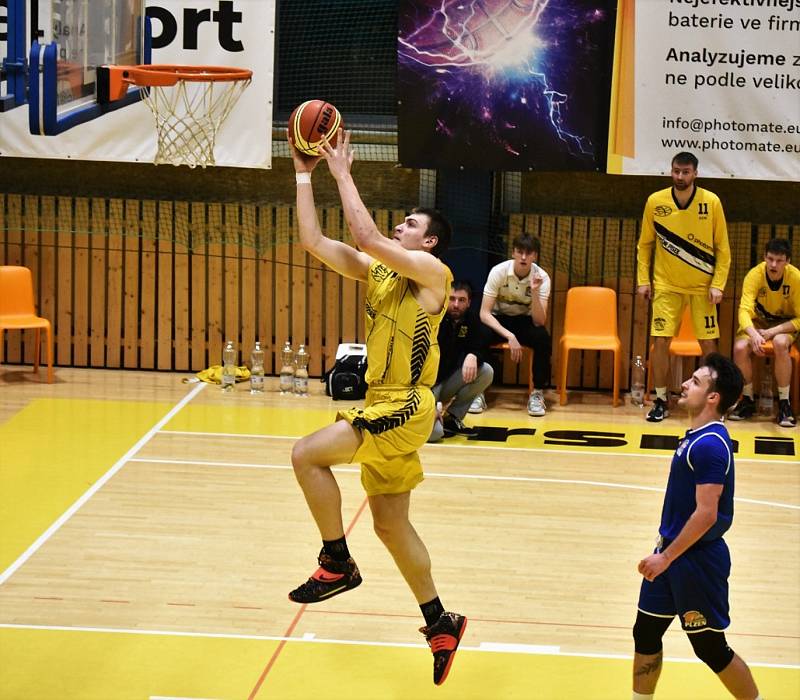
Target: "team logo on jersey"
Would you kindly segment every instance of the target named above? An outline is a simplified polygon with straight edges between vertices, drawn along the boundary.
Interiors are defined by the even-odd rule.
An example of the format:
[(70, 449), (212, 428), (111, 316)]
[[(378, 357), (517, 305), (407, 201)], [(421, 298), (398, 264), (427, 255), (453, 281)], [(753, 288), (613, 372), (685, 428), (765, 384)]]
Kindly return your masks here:
[(684, 628), (689, 629), (694, 629), (706, 627), (708, 623), (704, 615), (697, 611), (687, 611), (683, 616)]
[(666, 323), (666, 319), (662, 317), (655, 317), (653, 320), (653, 325), (655, 329), (660, 332), (664, 330)]
[(763, 286), (759, 288), (757, 295), (757, 297), (762, 298), (760, 297), (765, 297), (767, 293), (767, 287)]
[(468, 333), (468, 326), (465, 325), (461, 325), (458, 330), (458, 336), (459, 338), (463, 338), (467, 337)]
[(670, 215), (673, 211), (671, 207), (664, 205), (659, 205), (654, 208), (654, 215), (660, 217), (665, 217)]
[(676, 454), (679, 458), (681, 456), (684, 450), (687, 446), (689, 442), (688, 439), (686, 439), (682, 441), (681, 442), (676, 450)]

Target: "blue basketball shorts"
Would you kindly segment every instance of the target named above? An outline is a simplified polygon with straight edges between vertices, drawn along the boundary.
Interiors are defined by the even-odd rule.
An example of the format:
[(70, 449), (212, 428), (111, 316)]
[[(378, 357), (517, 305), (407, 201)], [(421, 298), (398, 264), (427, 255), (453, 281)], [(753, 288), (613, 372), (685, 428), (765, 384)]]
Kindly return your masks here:
[(673, 562), (668, 569), (651, 582), (643, 579), (637, 608), (644, 613), (659, 617), (672, 617), (679, 614), (684, 632), (690, 633), (708, 630), (722, 631), (730, 625), (728, 580), (731, 566), (729, 550), (724, 540), (721, 538), (707, 542), (698, 542)]

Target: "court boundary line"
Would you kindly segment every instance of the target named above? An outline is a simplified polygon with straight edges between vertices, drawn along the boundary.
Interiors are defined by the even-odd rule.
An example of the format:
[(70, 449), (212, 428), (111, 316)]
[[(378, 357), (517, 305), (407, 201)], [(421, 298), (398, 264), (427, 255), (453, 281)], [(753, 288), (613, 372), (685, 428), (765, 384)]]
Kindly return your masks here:
[(153, 426), (113, 465), (98, 479), (63, 513), (10, 565), (0, 575), (0, 587), (32, 556), (101, 488), (127, 463), (131, 460), (136, 453), (160, 431), (162, 427), (200, 392), (205, 388), (206, 383), (201, 383), (194, 387)]
[[(426, 443), (423, 448), (440, 449), (449, 449), (458, 448), (472, 450), (489, 450), (500, 449), (508, 451), (567, 454), (592, 457), (597, 456), (642, 458), (643, 457), (655, 458), (659, 457), (668, 458), (674, 454), (674, 450), (651, 450), (646, 453), (641, 451), (633, 452), (619, 452), (596, 450), (580, 450), (558, 449), (558, 445), (551, 448), (523, 447), (517, 447), (509, 446), (505, 443), (495, 445), (486, 445)], [(166, 435), (186, 435), (198, 437), (232, 437), (250, 439), (278, 439), (299, 440), (303, 436), (239, 433), (226, 433), (195, 431), (163, 430), (159, 433)], [(778, 464), (795, 465), (797, 460), (764, 459), (735, 456), (735, 462)]]
[[(541, 477), (511, 476), (475, 474), (429, 472), (425, 471), (425, 477), (438, 478), (470, 479), (492, 481), (502, 481), (532, 483), (546, 483), (570, 485), (582, 485), (663, 493), (666, 487), (655, 487), (635, 484), (574, 479), (560, 479)], [(159, 464), (193, 465), (204, 467), (261, 469), (274, 470), (292, 470), (291, 465), (286, 465), (246, 463), (150, 458), (133, 458), (129, 461)], [(734, 502), (766, 506), (790, 510), (800, 510), (800, 505), (739, 497), (734, 497)], [(351, 473), (360, 474), (360, 469), (352, 467), (330, 467), (334, 473)]]
[[(125, 628), (75, 627), (66, 626), (0, 623), (0, 629), (15, 629), (37, 631), (50, 631), (137, 635), (150, 636), (232, 639), (246, 641), (271, 641), (289, 643), (330, 644), (349, 646), (366, 646), (396, 648), (428, 649), (427, 644), (406, 642), (384, 642), (372, 640), (354, 640), (279, 636), (275, 635), (252, 635), (231, 633), (193, 632), (166, 630), (153, 630)], [(586, 658), (633, 660), (633, 654), (619, 654), (596, 652), (545, 652), (538, 650), (532, 644), (530, 649), (523, 651), (504, 651), (478, 646), (460, 646), (458, 650), (494, 654), (499, 653)], [(753, 662), (748, 660), (748, 665), (752, 667), (800, 670), (800, 664), (779, 664), (767, 662)], [(702, 663), (697, 658), (665, 657), (664, 661), (698, 664)]]

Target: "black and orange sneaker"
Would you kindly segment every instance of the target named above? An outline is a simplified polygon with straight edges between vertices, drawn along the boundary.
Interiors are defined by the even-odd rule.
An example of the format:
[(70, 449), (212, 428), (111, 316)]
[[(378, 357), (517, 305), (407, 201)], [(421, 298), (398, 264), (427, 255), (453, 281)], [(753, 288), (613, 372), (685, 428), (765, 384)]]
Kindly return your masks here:
[(441, 685), (446, 680), (461, 638), (464, 633), (467, 622), (467, 617), (451, 612), (444, 612), (433, 625), (420, 628), (420, 632), (424, 635), (434, 657), (433, 678), (435, 685)]
[(299, 603), (313, 603), (322, 601), (356, 587), (361, 584), (362, 580), (360, 573), (353, 559), (349, 557), (345, 562), (340, 562), (333, 559), (322, 550), (318, 558), (319, 568), (307, 581), (289, 593), (288, 597), (291, 601)]

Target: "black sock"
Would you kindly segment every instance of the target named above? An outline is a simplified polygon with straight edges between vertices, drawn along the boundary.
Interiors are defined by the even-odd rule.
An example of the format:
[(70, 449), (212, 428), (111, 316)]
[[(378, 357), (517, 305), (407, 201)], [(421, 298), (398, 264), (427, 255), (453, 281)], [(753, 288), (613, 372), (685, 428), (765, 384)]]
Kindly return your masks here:
[(424, 603), (419, 606), (424, 617), (428, 627), (434, 624), (444, 612), (444, 608), (438, 596), (436, 598), (426, 603)]
[(345, 562), (350, 556), (345, 537), (344, 536), (339, 539), (330, 541), (323, 540), (323, 548), (326, 554), (331, 557), (335, 561)]

